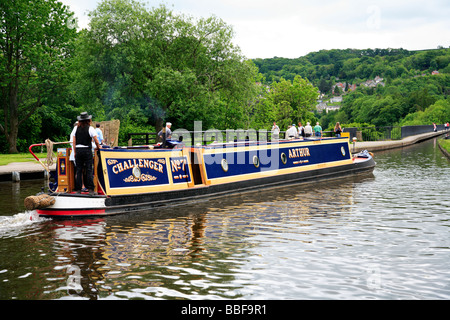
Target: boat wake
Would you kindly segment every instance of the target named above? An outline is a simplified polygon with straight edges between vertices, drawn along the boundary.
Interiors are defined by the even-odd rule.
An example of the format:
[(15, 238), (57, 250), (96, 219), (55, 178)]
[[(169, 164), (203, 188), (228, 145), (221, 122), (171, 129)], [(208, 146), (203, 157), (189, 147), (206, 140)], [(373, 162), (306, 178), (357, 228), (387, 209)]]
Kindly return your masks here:
[(0, 216), (0, 238), (5, 236), (9, 236), (15, 234), (23, 228), (45, 221), (50, 220), (39, 216), (38, 212), (34, 210), (32, 211), (28, 211), (24, 213), (19, 213), (12, 216)]

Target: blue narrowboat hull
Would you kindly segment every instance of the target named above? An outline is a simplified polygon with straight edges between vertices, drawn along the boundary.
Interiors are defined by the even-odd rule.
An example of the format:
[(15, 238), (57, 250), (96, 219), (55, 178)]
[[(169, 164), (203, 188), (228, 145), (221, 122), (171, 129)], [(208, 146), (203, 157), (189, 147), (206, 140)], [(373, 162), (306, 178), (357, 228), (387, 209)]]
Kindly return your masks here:
[(372, 171), (375, 165), (373, 157), (367, 153), (356, 156), (352, 156), (347, 138), (332, 138), (328, 139), (292, 140), (276, 142), (240, 142), (171, 149), (131, 149), (125, 148), (101, 149), (96, 174), (99, 195), (94, 196), (61, 191), (62, 187), (52, 194), (57, 199), (54, 205), (37, 210), (40, 215), (54, 217), (79, 217), (107, 215), (143, 210), (153, 207), (176, 203), (182, 201), (193, 201), (208, 197), (226, 196), (235, 193), (240, 193), (262, 188), (271, 188), (296, 183), (306, 183), (358, 174)]

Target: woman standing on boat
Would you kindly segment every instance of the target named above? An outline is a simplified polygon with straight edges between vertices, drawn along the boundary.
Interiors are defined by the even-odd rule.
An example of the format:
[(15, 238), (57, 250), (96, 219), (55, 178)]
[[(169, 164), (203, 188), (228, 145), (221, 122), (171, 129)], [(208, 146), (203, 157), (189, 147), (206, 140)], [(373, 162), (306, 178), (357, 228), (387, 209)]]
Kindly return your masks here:
[(83, 169), (86, 170), (86, 181), (84, 181), (85, 187), (89, 190), (89, 194), (94, 194), (93, 171), (93, 163), (92, 142), (93, 139), (98, 150), (101, 148), (97, 137), (96, 130), (90, 125), (92, 117), (86, 112), (82, 112), (78, 118), (78, 126), (73, 129), (73, 144), (75, 147), (76, 176), (75, 183), (75, 192), (80, 193), (81, 191), (83, 179)]
[(334, 129), (335, 135), (336, 137), (340, 137), (341, 135), (342, 129), (339, 122), (336, 122), (335, 128)]
[(298, 124), (298, 135), (300, 139), (300, 137), (304, 138), (305, 136), (305, 132), (304, 127), (300, 121)]

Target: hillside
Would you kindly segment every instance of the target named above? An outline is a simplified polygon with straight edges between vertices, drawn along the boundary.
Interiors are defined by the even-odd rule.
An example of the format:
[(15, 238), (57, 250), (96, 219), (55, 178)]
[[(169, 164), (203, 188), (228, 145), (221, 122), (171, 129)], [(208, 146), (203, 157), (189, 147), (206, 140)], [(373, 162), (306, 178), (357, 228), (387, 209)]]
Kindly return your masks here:
[(276, 81), (282, 77), (288, 80), (293, 80), (296, 74), (302, 76), (318, 86), (321, 79), (328, 80), (337, 79), (348, 82), (361, 81), (374, 78), (378, 76), (388, 79), (403, 77), (408, 77), (436, 70), (442, 73), (450, 73), (450, 49), (442, 49), (415, 51), (410, 51), (403, 49), (372, 49), (362, 50), (350, 49), (340, 50), (336, 49), (330, 50), (321, 50), (296, 59), (291, 59), (276, 57), (269, 59), (257, 59), (253, 60), (267, 81)]
[[(448, 98), (450, 91), (450, 49), (440, 48), (435, 50), (410, 51), (403, 49), (376, 49), (358, 50), (354, 49), (338, 50), (321, 50), (296, 59), (290, 59), (275, 57), (271, 59), (255, 59), (254, 62), (267, 83), (278, 81), (282, 78), (291, 80), (297, 75), (307, 79), (317, 87), (324, 96), (324, 100), (336, 96), (342, 96), (342, 102), (338, 103), (338, 110), (329, 115), (317, 115), (325, 125), (332, 124), (336, 121), (343, 123), (364, 123), (380, 126), (384, 126), (407, 123), (414, 124), (430, 124), (430, 121), (442, 123), (450, 120), (450, 106)], [(335, 90), (337, 84), (340, 88)]]

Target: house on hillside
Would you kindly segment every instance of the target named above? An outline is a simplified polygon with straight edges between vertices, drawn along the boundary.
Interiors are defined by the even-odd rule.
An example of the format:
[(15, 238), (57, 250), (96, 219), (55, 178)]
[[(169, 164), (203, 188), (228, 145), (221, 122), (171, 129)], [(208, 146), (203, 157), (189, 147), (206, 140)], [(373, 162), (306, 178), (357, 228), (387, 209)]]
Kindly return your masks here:
[(364, 82), (360, 85), (367, 87), (376, 87), (376, 84), (374, 80), (368, 80)]
[(320, 113), (327, 108), (327, 103), (322, 101), (323, 100), (317, 100), (318, 104), (316, 106), (316, 110)]
[(329, 102), (332, 103), (341, 102), (343, 101), (343, 97), (341, 96), (338, 96), (330, 98)]
[(382, 78), (378, 76), (376, 76), (374, 80), (377, 84), (383, 81), (383, 78)]
[(337, 83), (336, 84), (332, 86), (332, 94), (335, 94), (335, 88), (338, 87), (341, 91), (342, 92), (344, 93), (345, 91), (346, 83), (339, 82)]
[(385, 83), (383, 82), (383, 78), (376, 76), (375, 79), (371, 80), (368, 80), (362, 83), (361, 86), (372, 87), (377, 87), (379, 85), (385, 86)]
[(317, 100), (316, 109), (319, 113), (321, 113), (325, 110), (327, 114), (330, 111), (340, 110), (340, 105), (329, 105), (335, 103), (339, 103), (343, 101), (343, 100), (342, 96), (335, 96), (337, 97), (333, 97), (329, 100), (325, 102), (326, 101), (320, 100), (322, 99)]
[(327, 114), (329, 111), (336, 111), (340, 109), (340, 106), (336, 106), (330, 105), (331, 106), (327, 106), (326, 111)]
[(322, 113), (324, 110), (327, 114), (330, 111), (335, 111), (340, 109), (340, 105), (329, 105), (325, 102), (320, 102), (320, 103), (316, 105), (316, 108), (319, 113)]
[(430, 74), (435, 75), (439, 74), (439, 71), (435, 70)]

